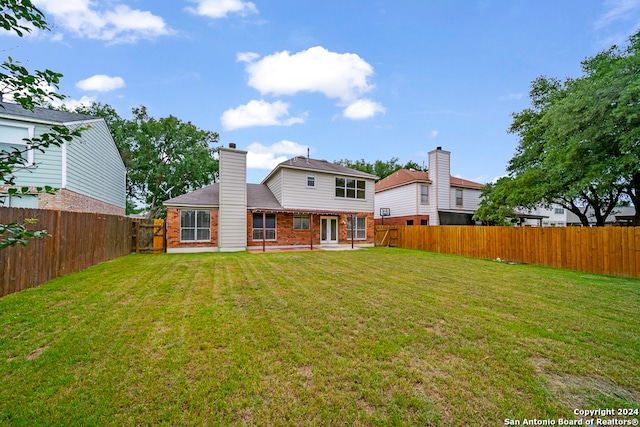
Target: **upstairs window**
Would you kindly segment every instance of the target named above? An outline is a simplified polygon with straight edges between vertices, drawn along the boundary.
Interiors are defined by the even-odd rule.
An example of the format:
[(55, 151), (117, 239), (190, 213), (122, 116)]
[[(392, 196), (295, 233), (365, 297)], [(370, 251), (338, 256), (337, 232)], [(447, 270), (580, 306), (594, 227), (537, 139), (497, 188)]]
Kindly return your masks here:
[(315, 174), (307, 174), (307, 187), (315, 187)]
[(429, 203), (429, 187), (426, 185), (421, 185), (420, 188), (421, 193), (420, 194), (420, 203), (423, 205), (428, 205)]
[(365, 195), (366, 183), (364, 180), (359, 180), (348, 178), (335, 177), (335, 195), (336, 197), (356, 199), (365, 199)]
[(456, 206), (463, 206), (463, 190), (461, 189), (456, 189)]
[(564, 214), (565, 212), (564, 208), (555, 208), (554, 211), (555, 214)]

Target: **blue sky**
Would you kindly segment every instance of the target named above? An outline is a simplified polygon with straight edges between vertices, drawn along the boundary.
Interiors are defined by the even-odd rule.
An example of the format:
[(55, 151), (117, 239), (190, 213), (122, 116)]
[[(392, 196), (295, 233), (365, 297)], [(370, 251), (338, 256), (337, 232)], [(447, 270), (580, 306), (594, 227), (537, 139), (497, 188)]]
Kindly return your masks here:
[(505, 174), (505, 166), (516, 150), (517, 137), (506, 132), (511, 122), (511, 113), (527, 108), (529, 83), (539, 75), (562, 78), (580, 76), (580, 61), (615, 44), (624, 44), (629, 36), (640, 29), (640, 0), (544, 0), (534, 1), (370, 0), (279, 1), (211, 0), (33, 0), (53, 26), (53, 32), (37, 32), (22, 39), (7, 34), (2, 40), (5, 52), (31, 69), (51, 69), (65, 74), (59, 91), (67, 95), (68, 106), (94, 101), (112, 105), (122, 117), (131, 118), (131, 108), (144, 105), (154, 118), (173, 115), (204, 129), (219, 132), (221, 145), (235, 142), (240, 149), (248, 150), (248, 182), (260, 182), (278, 161), (311, 151), (311, 156), (331, 161), (341, 159), (389, 160), (427, 162), (427, 152), (439, 146), (451, 152), (452, 175), (485, 183)]

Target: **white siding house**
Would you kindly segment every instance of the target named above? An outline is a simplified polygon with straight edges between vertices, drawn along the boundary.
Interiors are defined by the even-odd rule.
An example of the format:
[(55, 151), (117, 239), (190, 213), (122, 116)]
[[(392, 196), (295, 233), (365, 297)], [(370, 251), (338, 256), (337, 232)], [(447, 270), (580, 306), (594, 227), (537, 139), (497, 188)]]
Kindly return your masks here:
[[(376, 224), (415, 225), (436, 225), (473, 224), (471, 217), (479, 205), (482, 184), (450, 176), (450, 152), (438, 148), (429, 153), (429, 172), (402, 169), (377, 182), (375, 188), (375, 211)], [(390, 212), (390, 216), (384, 218), (381, 214), (381, 209)]]

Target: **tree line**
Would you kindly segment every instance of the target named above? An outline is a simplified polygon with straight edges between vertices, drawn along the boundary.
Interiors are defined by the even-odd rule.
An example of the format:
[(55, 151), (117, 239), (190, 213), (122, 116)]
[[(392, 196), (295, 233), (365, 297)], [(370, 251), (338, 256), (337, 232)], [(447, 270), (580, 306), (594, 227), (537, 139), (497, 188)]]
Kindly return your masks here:
[(531, 107), (514, 114), (509, 132), (518, 136), (519, 140), (515, 155), (509, 162), (507, 168), (508, 175), (484, 187), (480, 209), (475, 213), (475, 219), (491, 224), (501, 225), (517, 215), (513, 211), (557, 204), (578, 216), (583, 225), (589, 225), (588, 212), (593, 212), (598, 226), (604, 225), (605, 219), (618, 205), (631, 204), (635, 206), (634, 225), (640, 225), (640, 31), (629, 38), (629, 45), (623, 48), (615, 46), (583, 61), (581, 65), (583, 76), (562, 80), (541, 76), (532, 82), (530, 94)]

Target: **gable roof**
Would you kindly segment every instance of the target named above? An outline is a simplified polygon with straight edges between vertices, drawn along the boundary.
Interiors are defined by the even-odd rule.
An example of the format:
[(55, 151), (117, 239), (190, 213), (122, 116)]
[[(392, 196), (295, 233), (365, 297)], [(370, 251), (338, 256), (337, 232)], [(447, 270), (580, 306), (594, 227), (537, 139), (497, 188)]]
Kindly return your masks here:
[[(202, 188), (168, 200), (163, 203), (166, 206), (203, 207), (219, 207), (220, 183), (215, 183)], [(247, 208), (278, 209), (282, 208), (275, 197), (266, 185), (262, 184), (247, 184)]]
[(0, 117), (7, 118), (21, 118), (25, 120), (40, 122), (61, 124), (73, 122), (93, 120), (103, 120), (102, 118), (95, 116), (88, 115), (69, 112), (37, 107), (32, 111), (22, 108), (22, 106), (14, 103), (0, 102)]
[(322, 172), (348, 176), (375, 180), (379, 178), (378, 176), (339, 165), (323, 160), (314, 159), (302, 156), (298, 156), (287, 160), (277, 165), (267, 176), (262, 182), (263, 183), (267, 182), (274, 173), (281, 168), (295, 169), (302, 170)]
[[(405, 185), (413, 183), (421, 183), (430, 184), (432, 183), (427, 172), (405, 169), (399, 169), (399, 170), (379, 181), (375, 185), (375, 192), (381, 191)], [(450, 179), (450, 185), (453, 187), (459, 187), (475, 189), (481, 189), (483, 184), (451, 176)]]
[(375, 190), (376, 192), (395, 187), (415, 182), (431, 183), (428, 172), (405, 169), (399, 169), (399, 170), (382, 179), (375, 184)]

